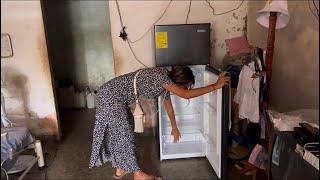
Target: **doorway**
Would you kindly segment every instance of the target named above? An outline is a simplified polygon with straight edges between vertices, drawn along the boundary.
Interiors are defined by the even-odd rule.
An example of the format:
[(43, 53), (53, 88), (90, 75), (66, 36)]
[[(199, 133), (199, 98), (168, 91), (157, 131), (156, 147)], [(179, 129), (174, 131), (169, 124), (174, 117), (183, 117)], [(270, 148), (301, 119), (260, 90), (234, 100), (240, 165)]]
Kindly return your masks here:
[[(61, 128), (61, 137), (63, 138), (68, 135), (74, 126), (73, 122), (68, 122), (68, 120), (63, 118), (65, 113), (82, 113), (87, 112), (92, 114), (93, 108), (88, 106), (86, 99), (89, 93), (93, 94), (98, 87), (115, 76), (110, 27), (110, 23), (108, 1), (41, 1), (49, 59), (52, 72), (53, 82), (56, 103), (58, 104), (59, 119)], [(82, 123), (80, 121), (74, 123)]]

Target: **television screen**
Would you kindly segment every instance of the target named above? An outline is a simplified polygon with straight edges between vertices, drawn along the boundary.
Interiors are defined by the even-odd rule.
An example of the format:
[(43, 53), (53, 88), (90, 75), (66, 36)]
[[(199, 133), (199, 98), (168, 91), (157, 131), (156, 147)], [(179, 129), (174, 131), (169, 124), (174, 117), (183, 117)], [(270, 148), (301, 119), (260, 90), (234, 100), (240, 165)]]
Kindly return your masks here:
[(156, 66), (162, 66), (185, 65), (206, 65), (210, 63), (210, 23), (205, 23), (203, 24), (191, 24), (169, 25), (155, 25), (154, 30), (155, 54), (155, 58)]

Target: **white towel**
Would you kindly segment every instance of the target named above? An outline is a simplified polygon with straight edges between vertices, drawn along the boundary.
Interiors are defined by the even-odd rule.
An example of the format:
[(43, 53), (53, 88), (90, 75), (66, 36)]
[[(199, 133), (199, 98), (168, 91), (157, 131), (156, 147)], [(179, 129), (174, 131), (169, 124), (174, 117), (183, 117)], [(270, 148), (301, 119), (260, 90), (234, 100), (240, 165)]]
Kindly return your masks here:
[(252, 76), (255, 72), (254, 67), (254, 62), (252, 62), (247, 65), (243, 66), (239, 76), (239, 81), (238, 83), (236, 95), (235, 94), (234, 100), (238, 105), (239, 103), (239, 118), (243, 119), (246, 118), (250, 121), (255, 123), (259, 123), (259, 86), (260, 78), (252, 78)]

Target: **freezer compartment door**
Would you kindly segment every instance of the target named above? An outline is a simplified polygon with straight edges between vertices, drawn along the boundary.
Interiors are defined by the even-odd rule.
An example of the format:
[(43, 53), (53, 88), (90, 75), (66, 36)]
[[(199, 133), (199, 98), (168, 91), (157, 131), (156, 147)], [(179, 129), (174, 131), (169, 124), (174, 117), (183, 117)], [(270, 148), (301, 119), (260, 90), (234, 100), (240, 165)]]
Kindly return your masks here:
[[(228, 86), (226, 86), (216, 91), (204, 95), (204, 106), (203, 110), (204, 122), (204, 136), (206, 147), (205, 153), (208, 160), (212, 166), (217, 175), (221, 179), (226, 179), (227, 161), (227, 154), (228, 150), (227, 143), (228, 125), (230, 118), (230, 101), (229, 103), (230, 90)], [(214, 84), (218, 79), (219, 71), (210, 67), (205, 70), (204, 76), (204, 85)]]

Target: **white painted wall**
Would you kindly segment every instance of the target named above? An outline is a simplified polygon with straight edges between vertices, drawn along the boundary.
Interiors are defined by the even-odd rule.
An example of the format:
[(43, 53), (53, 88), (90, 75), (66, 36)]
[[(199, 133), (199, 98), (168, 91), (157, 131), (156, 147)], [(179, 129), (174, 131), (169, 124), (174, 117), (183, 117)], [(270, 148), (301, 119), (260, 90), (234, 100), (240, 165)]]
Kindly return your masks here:
[(35, 135), (59, 135), (57, 118), (53, 93), (52, 88), (51, 77), (47, 52), (40, 1), (34, 0), (32, 1), (1, 1), (1, 33), (8, 33), (11, 37), (14, 55), (10, 58), (1, 58), (1, 78), (3, 79), (5, 86), (4, 92), (6, 108), (9, 118), (19, 124), (27, 125)]
[[(205, 0), (194, 0), (192, 3), (191, 10), (188, 23), (205, 23), (210, 22), (212, 26), (212, 56), (211, 63), (218, 66), (226, 52), (225, 39), (237, 36), (244, 34), (246, 24), (247, 4), (246, 0), (241, 7), (237, 10), (227, 14), (219, 16), (212, 16), (212, 12)], [(156, 20), (164, 10), (169, 1), (128, 1), (120, 0), (119, 3), (122, 16), (129, 38), (135, 40), (143, 34)], [(109, 1), (112, 41), (115, 60), (115, 66), (116, 76), (144, 67), (135, 61), (133, 56), (129, 49), (128, 44), (118, 37), (121, 29), (118, 13), (115, 1)], [(157, 24), (183, 24), (185, 23), (189, 5), (189, 1), (173, 1), (164, 16)], [(134, 44), (133, 48), (139, 59), (148, 66), (154, 66), (153, 34), (150, 30), (142, 40)], [(215, 10), (215, 13), (220, 13), (236, 8), (242, 1), (210, 1)]]

